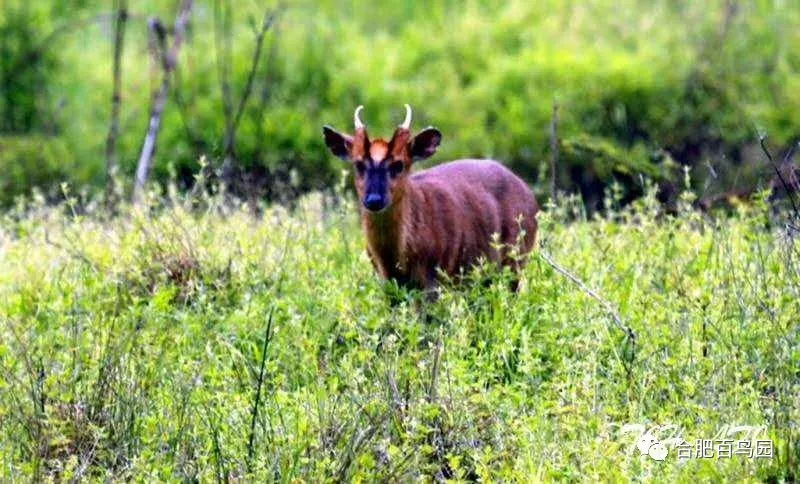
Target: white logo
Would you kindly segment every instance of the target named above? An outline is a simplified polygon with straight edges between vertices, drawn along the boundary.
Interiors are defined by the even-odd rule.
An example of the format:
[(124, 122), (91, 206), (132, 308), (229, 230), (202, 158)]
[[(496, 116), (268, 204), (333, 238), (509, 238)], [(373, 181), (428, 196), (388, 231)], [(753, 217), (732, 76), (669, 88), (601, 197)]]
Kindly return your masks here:
[[(678, 462), (682, 462), (691, 458), (704, 459), (715, 458), (719, 459), (730, 458), (735, 455), (753, 458), (773, 458), (773, 441), (758, 437), (766, 433), (766, 426), (741, 426), (725, 425), (717, 433), (713, 439), (696, 439), (692, 445), (683, 438), (683, 428), (674, 424), (658, 425), (648, 427), (643, 424), (625, 424), (620, 429), (620, 436), (631, 433), (636, 435), (631, 450), (635, 454), (637, 450), (641, 456), (648, 456), (656, 461), (665, 461), (671, 450), (676, 450)], [(733, 440), (736, 436), (740, 440)]]
[(668, 453), (668, 451), (665, 445), (657, 440), (654, 436), (648, 433), (646, 433), (638, 439), (637, 446), (642, 455), (648, 455), (655, 460), (660, 461), (665, 460)]

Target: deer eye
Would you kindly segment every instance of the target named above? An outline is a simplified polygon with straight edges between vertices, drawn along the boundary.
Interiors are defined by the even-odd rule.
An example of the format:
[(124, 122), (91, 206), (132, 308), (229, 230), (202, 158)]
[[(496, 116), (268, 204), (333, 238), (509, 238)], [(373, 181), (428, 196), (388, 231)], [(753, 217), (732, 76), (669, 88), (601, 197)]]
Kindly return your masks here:
[(403, 171), (404, 167), (403, 163), (400, 161), (393, 161), (389, 166), (389, 171), (390, 177), (394, 178), (395, 177), (397, 176)]
[(361, 161), (356, 161), (355, 164), (356, 171), (359, 177), (363, 177), (366, 171), (366, 167), (365, 163)]

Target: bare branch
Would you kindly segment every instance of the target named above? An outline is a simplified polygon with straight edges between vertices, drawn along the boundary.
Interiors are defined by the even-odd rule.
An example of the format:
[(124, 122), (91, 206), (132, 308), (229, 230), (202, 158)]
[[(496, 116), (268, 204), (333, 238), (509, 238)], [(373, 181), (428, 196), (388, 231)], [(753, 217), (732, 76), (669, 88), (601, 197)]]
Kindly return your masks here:
[[(214, 32), (217, 67), (222, 97), (222, 108), (225, 125), (224, 130), (223, 147), (224, 159), (221, 176), (225, 184), (230, 186), (233, 176), (233, 163), (235, 141), (234, 124), (234, 116), (233, 97), (230, 82), (231, 48), (230, 41), (232, 36), (231, 27), (231, 8), (229, 0), (215, 0), (214, 7)], [(225, 2), (224, 9), (221, 3)]]
[(593, 290), (588, 287), (579, 279), (557, 263), (548, 255), (544, 251), (540, 251), (541, 257), (555, 270), (570, 280), (575, 284), (586, 294), (597, 301), (611, 318), (615, 324), (626, 336), (631, 343), (635, 343), (636, 337), (634, 332), (629, 326), (625, 325), (616, 311), (612, 308), (610, 304), (601, 297)]
[[(775, 162), (765, 143), (766, 137), (762, 135), (759, 138), (760, 146), (767, 157), (770, 163), (787, 194), (793, 209), (794, 218), (800, 220), (800, 212), (794, 198), (793, 190), (791, 190), (789, 185), (784, 178), (779, 167)], [(784, 161), (788, 161), (793, 153), (794, 146), (787, 155)]]
[[(214, 15), (214, 30), (216, 57), (219, 80), (222, 93), (223, 112), (225, 120), (225, 150), (227, 154), (228, 147), (233, 143), (230, 139), (233, 123), (233, 108), (232, 91), (230, 83), (230, 78), (231, 50), (230, 39), (232, 35), (231, 30), (231, 11), (230, 0), (215, 0)], [(220, 2), (225, 1), (224, 9)]]
[(257, 71), (261, 56), (265, 34), (271, 27), (277, 17), (278, 11), (270, 11), (265, 14), (261, 28), (257, 34), (255, 50), (253, 56), (251, 66), (242, 96), (239, 103), (235, 116), (233, 124), (233, 130), (236, 131), (240, 122), (246, 105), (251, 95), (255, 75)]
[(109, 130), (106, 143), (106, 174), (107, 178), (106, 197), (109, 207), (113, 206), (116, 195), (116, 177), (118, 169), (117, 142), (119, 135), (119, 121), (121, 105), (121, 59), (123, 50), (125, 27), (128, 15), (127, 8), (127, 0), (116, 0), (117, 8), (116, 15), (113, 66), (113, 88), (111, 100), (111, 117)]
[[(229, 80), (230, 54), (230, 47), (226, 44), (224, 52), (228, 57), (225, 61), (227, 65), (219, 65), (223, 97), (223, 107), (226, 123), (223, 151), (225, 156), (222, 168), (222, 178), (227, 185), (231, 184), (235, 168), (235, 141), (238, 128), (251, 95), (255, 78), (262, 55), (263, 45), (265, 36), (274, 23), (281, 8), (280, 6), (272, 11), (266, 11), (260, 28), (256, 35), (255, 44), (251, 65), (243, 91), (237, 107), (234, 114), (231, 89)], [(229, 5), (228, 1), (224, 20), (216, 22), (223, 25), (223, 33), (226, 37), (229, 42), (231, 35), (229, 23), (230, 19)], [(219, 45), (221, 41), (218, 38), (218, 54), (217, 58), (219, 63), (221, 58)]]
[[(279, 40), (280, 40), (280, 24), (278, 23), (272, 27), (272, 38), (266, 60), (264, 80), (260, 88), (258, 103), (254, 115), (254, 120), (258, 123), (259, 129), (262, 135), (257, 138), (256, 153), (263, 153), (265, 148), (266, 138), (263, 131), (264, 130), (263, 123), (265, 116), (266, 109), (272, 93), (271, 89), (274, 83), (274, 68), (277, 56)], [(278, 11), (283, 7), (279, 4)]]
[[(186, 28), (193, 4), (193, 0), (183, 0), (175, 20), (174, 37), (171, 48), (163, 50), (163, 75), (161, 84), (154, 100), (147, 132), (139, 159), (137, 169), (133, 195), (134, 204), (141, 202), (146, 182), (149, 175), (152, 159), (155, 152), (157, 137), (160, 129), (161, 119), (165, 107), (170, 86), (171, 74), (177, 64), (178, 55), (184, 40)], [(158, 37), (163, 37), (163, 33), (158, 32), (159, 22), (155, 20), (149, 24)]]

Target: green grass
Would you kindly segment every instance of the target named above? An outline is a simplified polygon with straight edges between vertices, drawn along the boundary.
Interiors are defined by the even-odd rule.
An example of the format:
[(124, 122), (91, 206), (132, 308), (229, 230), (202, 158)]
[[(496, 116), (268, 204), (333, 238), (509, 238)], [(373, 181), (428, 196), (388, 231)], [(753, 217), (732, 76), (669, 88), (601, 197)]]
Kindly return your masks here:
[[(291, 210), (271, 205), (257, 221), (244, 210), (225, 210), (213, 199), (200, 200), (192, 212), (177, 198), (144, 214), (131, 211), (109, 220), (90, 205), (83, 213), (73, 205), (9, 212), (0, 223), (0, 474), (2, 480), (51, 479), (216, 480), (431, 480), (449, 476), (490, 480), (638, 480), (667, 481), (776, 480), (797, 478), (799, 399), (800, 250), (763, 203), (738, 208), (729, 218), (711, 219), (688, 209), (688, 195), (676, 216), (662, 215), (652, 195), (603, 218), (584, 219), (574, 200), (547, 209), (541, 216), (541, 246), (528, 263), (519, 294), (508, 293), (505, 275), (484, 267), (469, 284), (444, 289), (437, 302), (424, 308), (418, 295), (401, 292), (395, 306), (366, 259), (352, 201), (312, 194)], [(663, 463), (631, 452), (632, 438), (617, 431), (625, 423), (682, 425), (686, 439), (712, 438), (724, 424), (764, 425), (776, 445), (774, 459), (690, 460), (680, 465), (672, 452)], [(542, 251), (608, 302), (607, 308), (545, 262)], [(609, 308), (636, 334), (631, 342), (613, 320)]]

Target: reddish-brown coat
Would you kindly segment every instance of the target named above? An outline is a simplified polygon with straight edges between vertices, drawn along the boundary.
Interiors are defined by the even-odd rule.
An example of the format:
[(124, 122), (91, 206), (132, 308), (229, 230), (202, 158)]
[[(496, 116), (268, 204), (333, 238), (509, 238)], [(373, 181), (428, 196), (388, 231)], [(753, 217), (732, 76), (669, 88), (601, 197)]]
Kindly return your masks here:
[[(434, 284), (437, 268), (454, 277), (477, 262), (480, 257), (517, 268), (520, 262), (510, 257), (508, 247), (517, 246), (521, 255), (528, 253), (534, 245), (537, 229), (536, 217), (538, 206), (532, 192), (523, 181), (499, 163), (489, 160), (459, 160), (434, 167), (408, 176), (400, 191), (393, 191), (393, 201), (383, 212), (375, 213), (362, 208), (361, 220), (370, 256), (377, 270), (382, 277), (420, 288), (427, 288)], [(492, 234), (498, 234), (498, 242), (503, 245), (499, 251)]]
[[(397, 280), (400, 284), (428, 289), (435, 285), (438, 269), (455, 278), (482, 258), (519, 269), (525, 258), (512, 256), (510, 247), (517, 247), (519, 256), (527, 254), (534, 246), (537, 230), (536, 216), (539, 208), (532, 191), (522, 180), (498, 162), (491, 160), (460, 160), (447, 163), (416, 173), (410, 173), (413, 160), (426, 158), (434, 153), (441, 137), (439, 131), (429, 127), (413, 138), (407, 126), (398, 127), (391, 140), (370, 140), (364, 127), (358, 122), (353, 136), (338, 133), (328, 126), (324, 129), (327, 144), (335, 154), (356, 164), (376, 166), (402, 162), (403, 170), (388, 181), (388, 206), (378, 213), (361, 207), (361, 222), (367, 241), (367, 250), (378, 273), (384, 278)], [(363, 199), (367, 188), (365, 178), (357, 175), (355, 181), (359, 199)]]

